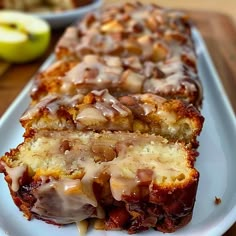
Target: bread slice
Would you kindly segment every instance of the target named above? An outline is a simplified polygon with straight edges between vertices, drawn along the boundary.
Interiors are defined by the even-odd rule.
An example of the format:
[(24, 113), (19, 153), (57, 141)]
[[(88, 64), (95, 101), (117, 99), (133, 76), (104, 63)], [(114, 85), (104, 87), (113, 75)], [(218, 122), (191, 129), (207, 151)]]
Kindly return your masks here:
[(156, 63), (149, 61), (143, 63), (137, 56), (128, 57), (123, 59), (115, 56), (108, 56), (86, 55), (80, 62), (73, 60), (64, 61), (66, 60), (57, 61), (51, 65), (48, 69), (39, 74), (36, 79), (35, 86), (32, 92), (32, 98), (35, 100), (50, 93), (57, 93), (70, 95), (74, 95), (78, 93), (86, 93), (94, 89), (108, 89), (110, 93), (116, 96), (139, 93), (151, 93), (168, 98), (179, 99), (193, 104), (198, 108), (200, 108), (202, 101), (202, 88), (198, 78), (197, 72), (191, 67), (185, 65), (179, 58), (175, 57), (170, 58), (163, 62), (158, 62)]
[(34, 216), (50, 223), (61, 224), (67, 224), (91, 218), (97, 218), (105, 220), (105, 229), (125, 229), (130, 233), (134, 233), (148, 229), (152, 227), (164, 232), (172, 232), (186, 224), (191, 220), (199, 176), (193, 165), (197, 153), (180, 142), (170, 142), (166, 139), (155, 135), (124, 132), (110, 132), (106, 131), (98, 133), (90, 131), (86, 132), (56, 131), (41, 131), (36, 133), (30, 138), (26, 138), (23, 143), (1, 158), (1, 170), (4, 174), (15, 203), (28, 219)]
[(108, 90), (94, 90), (85, 95), (79, 94), (72, 96), (50, 94), (44, 97), (37, 103), (33, 102), (26, 112), (23, 115), (20, 120), (22, 125), (25, 129), (25, 137), (29, 136), (32, 132), (36, 132), (41, 129), (48, 130), (77, 130), (84, 131), (93, 130), (99, 132), (103, 130), (112, 131), (125, 131), (146, 133), (150, 133), (160, 135), (174, 141), (182, 141), (196, 147), (198, 143), (197, 138), (201, 131), (204, 119), (196, 108), (192, 105), (187, 104), (179, 100), (168, 100), (153, 94), (140, 94), (123, 96), (116, 98), (109, 93)]

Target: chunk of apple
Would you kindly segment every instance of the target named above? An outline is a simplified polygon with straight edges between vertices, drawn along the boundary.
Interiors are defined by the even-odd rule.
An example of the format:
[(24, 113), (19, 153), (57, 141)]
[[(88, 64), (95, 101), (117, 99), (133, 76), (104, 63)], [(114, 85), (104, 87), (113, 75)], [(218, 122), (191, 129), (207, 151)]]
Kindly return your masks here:
[(19, 12), (13, 11), (0, 11), (0, 58), (4, 60), (9, 62), (20, 63), (28, 62), (33, 60), (41, 56), (46, 50), (49, 44), (50, 38), (50, 28), (49, 24), (45, 21), (35, 16)]

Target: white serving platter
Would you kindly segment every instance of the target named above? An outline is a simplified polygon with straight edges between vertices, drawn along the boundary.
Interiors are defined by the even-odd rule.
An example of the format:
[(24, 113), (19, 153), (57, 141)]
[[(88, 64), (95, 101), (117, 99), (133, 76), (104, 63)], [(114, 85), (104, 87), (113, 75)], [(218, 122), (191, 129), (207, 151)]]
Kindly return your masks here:
[[(205, 118), (204, 128), (200, 137), (199, 136), (200, 146), (199, 150), (200, 154), (197, 160), (196, 167), (200, 173), (200, 179), (196, 202), (192, 221), (184, 228), (169, 235), (173, 236), (197, 236), (202, 235), (213, 236), (222, 235), (236, 220), (236, 173), (235, 169), (236, 165), (236, 119), (221, 83), (207, 51), (206, 47), (198, 31), (193, 29), (193, 36), (196, 43), (196, 47), (198, 56), (198, 65), (200, 77), (202, 81), (204, 89), (204, 100), (202, 112)], [(38, 220), (27, 221), (22, 214), (14, 204), (10, 196), (9, 191), (1, 174), (0, 181), (0, 236), (64, 236), (68, 235), (73, 236), (78, 236), (79, 234), (75, 225), (60, 227), (50, 225)], [(0, 120), (0, 156), (10, 149), (16, 147), (22, 140), (23, 131), (18, 120), (30, 101), (28, 94), (32, 84), (32, 80), (24, 89)], [(87, 234), (89, 236), (124, 236), (128, 233), (117, 231), (112, 232), (98, 231), (90, 229)], [(137, 234), (140, 236), (153, 236), (168, 235), (152, 230)], [(48, 66), (53, 60), (53, 55), (45, 63), (42, 69)], [(218, 205), (214, 204), (215, 197), (221, 198), (222, 202)]]
[(71, 10), (59, 12), (51, 12), (33, 13), (33, 15), (35, 15), (45, 20), (50, 24), (52, 28), (62, 28), (67, 26), (82, 18), (86, 13), (93, 12), (99, 8), (102, 4), (103, 1), (101, 0), (93, 0), (93, 2), (87, 5)]

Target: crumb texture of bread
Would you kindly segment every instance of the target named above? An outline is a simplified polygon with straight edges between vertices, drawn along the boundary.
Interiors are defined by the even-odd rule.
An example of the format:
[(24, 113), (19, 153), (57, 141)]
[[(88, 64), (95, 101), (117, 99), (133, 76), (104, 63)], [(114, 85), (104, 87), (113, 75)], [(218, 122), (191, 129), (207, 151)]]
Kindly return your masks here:
[[(151, 228), (163, 232), (173, 232), (191, 222), (200, 173), (194, 167), (197, 156), (198, 139), (203, 127), (204, 119), (200, 111), (202, 103), (202, 87), (198, 74), (195, 47), (191, 32), (191, 22), (186, 14), (176, 10), (162, 8), (154, 4), (128, 3), (119, 6), (111, 6), (98, 12), (91, 12), (74, 25), (67, 28), (55, 48), (55, 61), (46, 69), (37, 74), (30, 94), (31, 98), (29, 106), (20, 118), (20, 122), (24, 130), (24, 141), (15, 148), (6, 153), (0, 160), (0, 171), (4, 175), (14, 202), (27, 219), (37, 218), (51, 224), (62, 225), (96, 219), (95, 229), (112, 230), (125, 230), (131, 235)], [(64, 4), (68, 8), (77, 1), (64, 1), (50, 0), (54, 4)]]

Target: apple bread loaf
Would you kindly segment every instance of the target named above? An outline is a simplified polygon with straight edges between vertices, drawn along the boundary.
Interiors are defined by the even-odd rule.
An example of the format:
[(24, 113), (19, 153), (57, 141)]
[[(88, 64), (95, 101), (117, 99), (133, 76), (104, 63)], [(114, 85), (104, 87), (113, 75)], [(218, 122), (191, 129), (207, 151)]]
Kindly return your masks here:
[(91, 218), (99, 218), (105, 221), (104, 229), (108, 230), (119, 229), (124, 229), (131, 233), (147, 230), (151, 227), (164, 232), (172, 232), (185, 225), (191, 220), (199, 176), (193, 165), (197, 152), (189, 149), (182, 142), (171, 142), (166, 139), (156, 135), (124, 132), (112, 132), (106, 131), (98, 133), (91, 131), (84, 132), (62, 131), (39, 131), (27, 139), (15, 149), (3, 156), (0, 162), (1, 170), (4, 174), (15, 203), (28, 219), (34, 216), (49, 223), (58, 224), (67, 224)]
[(74, 26), (68, 28), (55, 48), (56, 60), (52, 65), (38, 74), (31, 92), (31, 104), (19, 120), (25, 130), (23, 142), (3, 156), (0, 161), (0, 172), (4, 173), (12, 197), (15, 203), (28, 219), (35, 217), (49, 223), (62, 225), (94, 218), (100, 219), (104, 224), (102, 228), (106, 230), (123, 229), (132, 234), (152, 228), (164, 232), (173, 232), (187, 224), (192, 217), (199, 177), (198, 171), (193, 167), (197, 156), (198, 136), (202, 130), (204, 119), (199, 110), (202, 103), (202, 88), (198, 76), (194, 43), (191, 37), (191, 25), (186, 15), (174, 10), (164, 9), (153, 4), (145, 5), (138, 3), (127, 3), (120, 6), (113, 6), (98, 13), (91, 13)]

